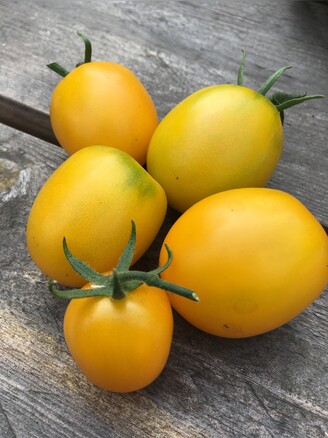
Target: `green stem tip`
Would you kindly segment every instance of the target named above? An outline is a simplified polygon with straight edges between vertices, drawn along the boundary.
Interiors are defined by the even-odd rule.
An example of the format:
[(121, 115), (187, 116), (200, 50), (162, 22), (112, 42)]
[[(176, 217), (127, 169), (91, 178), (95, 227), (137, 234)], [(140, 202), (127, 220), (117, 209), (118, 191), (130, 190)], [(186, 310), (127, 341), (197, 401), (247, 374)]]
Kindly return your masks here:
[(54, 63), (47, 64), (47, 67), (56, 73), (63, 77), (67, 76), (69, 73), (69, 71), (67, 70), (59, 64), (56, 62), (52, 62)]
[(243, 48), (242, 50), (242, 56), (240, 64), (238, 71), (237, 81), (237, 85), (243, 86), (244, 84), (244, 69), (246, 58), (246, 52)]
[(117, 300), (124, 299), (129, 292), (136, 289), (143, 284), (156, 287), (179, 295), (194, 301), (199, 301), (198, 295), (192, 290), (161, 279), (159, 274), (170, 266), (172, 259), (172, 252), (169, 247), (165, 244), (168, 257), (167, 262), (162, 266), (148, 272), (129, 270), (130, 265), (132, 261), (136, 242), (136, 229), (134, 221), (132, 221), (132, 230), (127, 244), (120, 258), (116, 268), (108, 275), (102, 274), (95, 271), (84, 262), (79, 259), (72, 254), (69, 249), (65, 237), (63, 240), (63, 251), (68, 261), (74, 270), (85, 279), (92, 283), (91, 289), (58, 289), (52, 280), (49, 284), (49, 289), (55, 296), (67, 299), (100, 296), (106, 296)]
[(258, 92), (263, 95), (265, 96), (266, 94), (272, 87), (286, 70), (287, 70), (293, 67), (291, 66), (284, 66), (279, 69), (270, 76), (261, 87)]
[(84, 61), (77, 64), (76, 66), (82, 65), (82, 64), (91, 62), (92, 54), (92, 46), (90, 41), (88, 37), (83, 33), (78, 31), (77, 34), (79, 36), (83, 39), (85, 46), (85, 48)]

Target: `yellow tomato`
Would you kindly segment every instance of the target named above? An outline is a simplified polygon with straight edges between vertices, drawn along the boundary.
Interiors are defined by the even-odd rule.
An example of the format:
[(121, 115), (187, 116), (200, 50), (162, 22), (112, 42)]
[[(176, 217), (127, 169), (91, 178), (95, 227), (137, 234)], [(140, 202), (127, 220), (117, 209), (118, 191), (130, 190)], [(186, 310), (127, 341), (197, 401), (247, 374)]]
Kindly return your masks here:
[[(169, 355), (172, 340), (173, 322), (171, 306), (166, 293), (156, 288), (143, 285), (134, 291), (129, 292), (123, 300), (117, 300), (107, 297), (94, 297), (75, 299), (71, 300), (66, 311), (64, 321), (64, 336), (72, 356), (83, 373), (91, 382), (100, 387), (115, 392), (128, 392), (138, 390), (146, 386), (156, 379), (163, 369)], [(86, 288), (91, 288), (89, 283)]]
[(62, 79), (55, 89), (51, 100), (50, 113), (51, 124), (54, 132), (61, 146), (70, 154), (82, 148), (93, 145), (98, 144), (114, 147), (127, 152), (141, 164), (145, 163), (149, 141), (158, 123), (158, 119), (156, 109), (150, 96), (136, 76), (128, 69), (122, 65), (111, 62), (89, 62), (79, 66)]
[(27, 224), (27, 245), (33, 260), (46, 275), (67, 286), (81, 286), (86, 282), (72, 268), (65, 257), (62, 246), (64, 237), (75, 255), (99, 272), (110, 270), (116, 265), (129, 236), (131, 228), (131, 220), (135, 221), (138, 231), (134, 262), (146, 251), (154, 239), (165, 217), (167, 203), (164, 191), (161, 187), (131, 156), (117, 149), (104, 146), (92, 146), (83, 149), (69, 157), (50, 177), (38, 194), (32, 207)]
[[(256, 335), (275, 329), (295, 317), (314, 301), (324, 289), (328, 279), (328, 238), (320, 224), (301, 202), (285, 192), (263, 188), (243, 188), (223, 192), (211, 196), (200, 201), (184, 213), (173, 226), (165, 239), (165, 243), (170, 247), (173, 253), (173, 262), (161, 275), (166, 280), (193, 289), (199, 296), (201, 302), (195, 303), (170, 294), (170, 299), (174, 308), (192, 324), (208, 333), (229, 338), (242, 338)], [(161, 252), (160, 264), (164, 264), (165, 252), (164, 247)]]
[(242, 187), (260, 187), (266, 184), (274, 170), (281, 155), (283, 144), (283, 130), (279, 112), (271, 101), (263, 95), (243, 86), (229, 84), (212, 86), (200, 90), (188, 97), (175, 107), (161, 122), (155, 131), (149, 146), (147, 160), (147, 170), (162, 186), (166, 192), (169, 204), (181, 213), (198, 201), (212, 194), (225, 190)]

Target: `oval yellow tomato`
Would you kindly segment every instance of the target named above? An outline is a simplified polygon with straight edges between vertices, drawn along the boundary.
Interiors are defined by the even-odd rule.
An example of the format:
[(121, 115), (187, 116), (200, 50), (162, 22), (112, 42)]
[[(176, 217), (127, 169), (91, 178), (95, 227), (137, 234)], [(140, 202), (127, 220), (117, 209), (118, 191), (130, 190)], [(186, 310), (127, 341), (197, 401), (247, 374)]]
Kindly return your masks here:
[[(128, 392), (138, 390), (148, 385), (159, 376), (165, 365), (169, 355), (172, 340), (173, 324), (172, 310), (166, 292), (156, 288), (142, 285), (134, 291), (129, 292), (123, 300), (117, 300), (107, 297), (94, 297), (75, 299), (71, 300), (67, 308), (64, 319), (64, 336), (69, 349), (80, 370), (91, 382), (100, 387), (115, 392)], [(86, 288), (91, 288), (89, 283)]]
[(46, 275), (67, 286), (82, 286), (85, 282), (71, 267), (64, 254), (62, 244), (64, 236), (75, 255), (99, 272), (110, 270), (116, 265), (129, 236), (131, 228), (131, 220), (135, 221), (138, 231), (136, 246), (133, 262), (142, 256), (154, 239), (165, 217), (167, 203), (164, 190), (131, 156), (117, 149), (104, 146), (92, 146), (83, 149), (72, 155), (53, 173), (37, 195), (28, 219), (26, 235), (28, 248), (34, 261)]
[(149, 146), (147, 158), (147, 170), (162, 186), (166, 192), (169, 204), (178, 211), (182, 212), (201, 199), (217, 192), (240, 187), (260, 187), (266, 184), (278, 163), (283, 147), (283, 130), (279, 112), (271, 101), (263, 95), (243, 86), (229, 84), (208, 87), (196, 92), (184, 100), (168, 113), (155, 130)]
[[(243, 188), (223, 192), (213, 195), (198, 202), (181, 216), (173, 226), (165, 239), (165, 243), (170, 247), (174, 255), (171, 265), (160, 275), (166, 280), (193, 289), (199, 296), (201, 302), (195, 303), (170, 294), (170, 299), (174, 308), (192, 324), (208, 333), (229, 338), (241, 338), (257, 335), (274, 329), (289, 321), (301, 312), (315, 300), (324, 289), (328, 279), (328, 238), (320, 224), (301, 202), (285, 192), (263, 188)], [(164, 247), (161, 252), (160, 265), (166, 260)]]
[(156, 109), (150, 96), (137, 77), (127, 68), (119, 64), (111, 62), (89, 62), (79, 66), (62, 79), (53, 92), (50, 108), (51, 125), (60, 145), (70, 154), (82, 148), (97, 144), (118, 148), (128, 153), (141, 164), (145, 164), (147, 151), (150, 139), (158, 123), (158, 119)]

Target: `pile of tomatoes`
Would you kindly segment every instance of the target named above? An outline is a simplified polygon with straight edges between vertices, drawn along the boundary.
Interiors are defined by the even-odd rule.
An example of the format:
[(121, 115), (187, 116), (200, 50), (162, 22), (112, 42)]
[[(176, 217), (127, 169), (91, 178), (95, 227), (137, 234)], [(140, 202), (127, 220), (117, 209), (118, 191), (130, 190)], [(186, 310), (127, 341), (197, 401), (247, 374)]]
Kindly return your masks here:
[[(287, 67), (280, 69), (256, 92), (243, 85), (244, 56), (240, 67), (237, 84), (216, 85), (197, 91), (179, 104), (159, 123), (155, 106), (142, 84), (130, 70), (114, 62), (91, 62), (90, 42), (82, 35), (86, 45), (85, 62), (69, 73), (56, 64), (51, 67), (64, 76), (53, 93), (50, 111), (51, 123), (58, 141), (70, 156), (50, 177), (38, 194), (32, 207), (27, 226), (27, 244), (32, 258), (45, 275), (65, 286), (79, 288), (87, 283), (82, 292), (74, 289), (64, 318), (64, 335), (71, 353), (81, 370), (94, 384), (112, 391), (126, 392), (140, 389), (151, 383), (163, 370), (169, 355), (173, 329), (172, 305), (188, 322), (208, 333), (229, 338), (242, 338), (262, 334), (291, 320), (315, 300), (327, 285), (328, 240), (325, 231), (304, 205), (288, 193), (265, 187), (279, 160), (283, 146), (283, 110), (302, 101), (323, 96), (292, 96), (282, 93), (266, 98), (267, 92)], [(159, 259), (159, 269), (151, 273), (152, 279), (149, 283), (128, 276), (129, 267), (145, 253), (155, 238), (165, 218), (167, 204), (182, 213), (164, 239)], [(171, 283), (193, 290), (199, 302), (156, 287), (159, 275), (163, 285)], [(105, 285), (117, 291), (111, 296), (105, 295)], [(131, 220), (135, 225), (137, 237), (131, 237)], [(127, 279), (123, 286), (117, 283), (118, 274)], [(171, 263), (166, 262), (170, 249), (173, 255)], [(129, 255), (124, 254), (126, 245), (131, 247)], [(62, 246), (64, 237), (70, 251)], [(108, 280), (96, 272), (109, 274)]]

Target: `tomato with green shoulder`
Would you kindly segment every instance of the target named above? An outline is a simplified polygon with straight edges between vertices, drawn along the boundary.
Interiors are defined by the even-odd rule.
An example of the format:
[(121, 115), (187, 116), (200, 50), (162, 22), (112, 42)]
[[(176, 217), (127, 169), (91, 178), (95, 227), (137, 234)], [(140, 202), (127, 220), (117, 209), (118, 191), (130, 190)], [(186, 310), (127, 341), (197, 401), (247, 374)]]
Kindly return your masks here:
[(111, 270), (116, 264), (129, 235), (131, 220), (134, 220), (138, 228), (138, 234), (133, 263), (143, 255), (155, 238), (163, 222), (166, 212), (167, 202), (164, 190), (146, 171), (139, 163), (126, 153), (116, 148), (95, 145), (82, 149), (71, 156), (58, 167), (42, 187), (34, 202), (29, 215), (26, 233), (27, 245), (32, 258), (39, 268), (49, 277), (69, 286), (82, 286), (85, 282), (72, 268), (67, 261), (62, 249), (62, 241), (65, 236), (74, 253), (100, 272)]
[(261, 187), (265, 186), (276, 167), (282, 153), (284, 138), (282, 121), (285, 109), (307, 100), (322, 97), (322, 95), (304, 96), (278, 92), (267, 98), (267, 93), (281, 75), (289, 66), (283, 67), (273, 74), (263, 85), (258, 92), (244, 86), (243, 71), (245, 58), (243, 57), (238, 77), (237, 84), (226, 84), (210, 86), (195, 92), (182, 101), (165, 116), (156, 129), (151, 139), (147, 155), (147, 170), (162, 186), (166, 192), (169, 204), (181, 213), (200, 200), (212, 194), (226, 190), (244, 187)]

